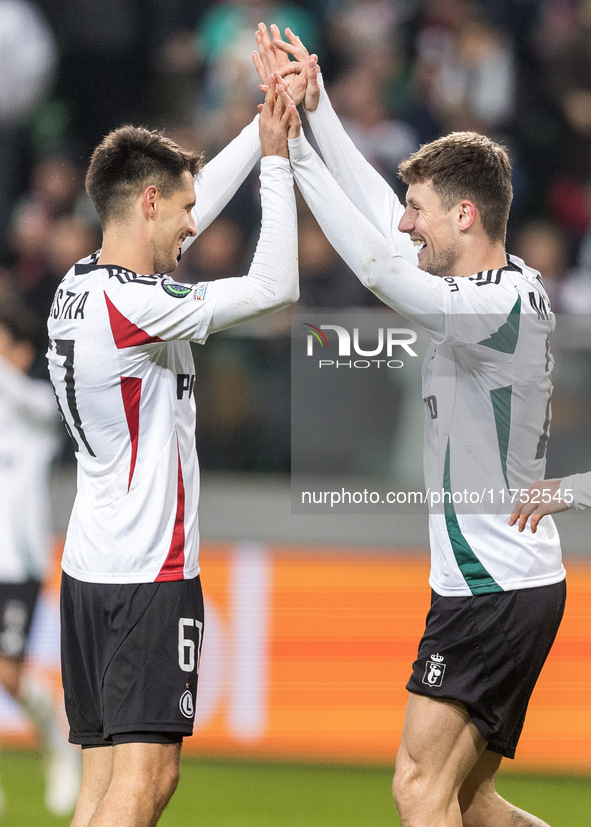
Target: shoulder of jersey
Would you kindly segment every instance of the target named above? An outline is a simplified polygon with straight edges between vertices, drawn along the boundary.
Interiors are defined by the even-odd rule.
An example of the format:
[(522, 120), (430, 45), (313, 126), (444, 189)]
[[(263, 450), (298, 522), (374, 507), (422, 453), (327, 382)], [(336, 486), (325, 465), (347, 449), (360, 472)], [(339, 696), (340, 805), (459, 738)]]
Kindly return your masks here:
[(113, 265), (108, 265), (102, 266), (97, 264), (98, 259), (100, 254), (100, 250), (74, 264), (73, 273), (74, 276), (82, 276), (94, 272), (100, 272), (105, 274), (110, 279), (124, 285), (130, 284), (154, 286), (163, 282), (167, 277), (161, 274), (139, 274), (125, 268)]
[(197, 285), (176, 282), (169, 276), (165, 274), (140, 274), (122, 267), (111, 265), (102, 266), (97, 264), (101, 250), (77, 262), (69, 273), (75, 277), (100, 272), (107, 276), (109, 280), (113, 279), (116, 284), (125, 285), (140, 285), (152, 287), (159, 285), (168, 296), (177, 299), (181, 299), (193, 294), (198, 301), (203, 299), (208, 285), (204, 282)]
[(480, 287), (485, 286), (502, 284), (504, 280), (507, 282), (507, 275), (510, 279), (514, 274), (524, 275), (524, 270), (508, 256), (508, 264), (502, 268), (485, 270), (468, 277), (469, 281)]

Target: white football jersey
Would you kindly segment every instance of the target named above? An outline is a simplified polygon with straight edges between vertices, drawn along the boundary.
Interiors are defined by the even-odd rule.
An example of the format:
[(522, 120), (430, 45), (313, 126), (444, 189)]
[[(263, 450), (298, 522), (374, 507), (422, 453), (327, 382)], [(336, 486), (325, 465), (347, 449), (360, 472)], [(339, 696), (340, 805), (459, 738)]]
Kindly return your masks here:
[(442, 278), (419, 269), (410, 236), (397, 231), (404, 209), (393, 191), (351, 143), (322, 89), (319, 107), (307, 115), (327, 166), (323, 164), (303, 135), (289, 142), (292, 167), (299, 188), (330, 242), (364, 285), (373, 291), (383, 302), (430, 332), (431, 343), (423, 365), (422, 383), (426, 418), (424, 452), (425, 489), (430, 506), (431, 586), (440, 595), (466, 595), (546, 585), (560, 581), (565, 577), (558, 534), (551, 517), (544, 519), (536, 534), (518, 532), (507, 524), (517, 492), (544, 476), (546, 447), (549, 432), (552, 360), (548, 340), (555, 322), (540, 276), (518, 259), (509, 257), (508, 266), (462, 278)]
[(52, 541), (49, 498), (49, 471), (58, 443), (58, 419), (53, 391), (48, 382), (31, 379), (0, 357), (0, 582), (23, 582), (30, 579), (43, 581), (50, 563)]
[(193, 578), (199, 573), (197, 511), (199, 482), (195, 444), (194, 365), (189, 340), (205, 341), (211, 312), (206, 285), (180, 286), (165, 276), (142, 276), (114, 267), (97, 266), (94, 258), (76, 264), (59, 285), (49, 317), (49, 368), (61, 414), (75, 446), (78, 465), (76, 498), (68, 529), (62, 567), (72, 577), (93, 582), (141, 582)]
[(427, 495), (431, 496), (430, 537), (432, 556), (430, 583), (437, 592), (445, 595), (474, 594), (551, 584), (564, 577), (558, 533), (550, 517), (539, 526), (537, 534), (519, 533), (507, 523), (513, 504), (531, 483), (544, 476), (550, 422), (551, 376), (553, 361), (548, 342), (555, 321), (540, 279), (520, 261), (510, 258), (508, 267), (480, 273), (468, 278), (440, 279), (444, 289), (449, 289), (445, 329), (433, 334), (423, 365), (422, 387), (425, 404), (424, 476)]
[[(77, 493), (67, 533), (61, 568), (72, 577), (89, 582), (137, 583), (194, 578), (199, 573), (198, 552), (199, 543), (198, 524), (199, 473), (195, 441), (194, 364), (190, 342), (204, 343), (209, 333), (285, 306), (297, 299), (297, 226), (292, 174), (287, 159), (267, 156), (261, 161), (261, 198), (263, 215), (260, 239), (248, 275), (192, 285), (179, 284), (167, 275), (141, 275), (116, 266), (98, 265), (99, 252), (75, 264), (59, 285), (49, 317), (49, 371), (62, 417), (74, 444), (78, 461)], [(198, 192), (197, 206), (203, 208), (202, 191)]]

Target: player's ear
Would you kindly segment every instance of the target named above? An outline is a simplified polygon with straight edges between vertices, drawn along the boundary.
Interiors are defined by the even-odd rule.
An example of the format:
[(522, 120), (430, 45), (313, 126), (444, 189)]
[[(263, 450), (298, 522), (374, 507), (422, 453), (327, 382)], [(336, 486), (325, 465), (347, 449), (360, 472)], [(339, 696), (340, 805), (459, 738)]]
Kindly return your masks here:
[(461, 230), (465, 231), (472, 227), (478, 215), (478, 211), (474, 203), (466, 199), (459, 202), (457, 209), (458, 225)]
[(149, 185), (143, 192), (141, 198), (141, 203), (142, 211), (147, 219), (154, 219), (157, 209), (157, 205), (159, 193), (155, 185)]

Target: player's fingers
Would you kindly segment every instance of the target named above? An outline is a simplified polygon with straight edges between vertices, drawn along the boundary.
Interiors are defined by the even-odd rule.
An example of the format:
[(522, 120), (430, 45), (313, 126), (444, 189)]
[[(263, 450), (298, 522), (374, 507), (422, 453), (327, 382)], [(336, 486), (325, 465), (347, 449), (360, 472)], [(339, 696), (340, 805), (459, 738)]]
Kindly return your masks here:
[(267, 48), (272, 45), (271, 42), (271, 38), (268, 30), (266, 26), (263, 22), (260, 22), (255, 33), (255, 37), (257, 40), (257, 42), (265, 48)]
[(285, 104), (280, 93), (279, 81), (282, 79), (277, 75), (273, 75), (273, 85), (274, 107), (273, 113), (275, 118), (280, 121), (283, 116), (285, 111)]
[(301, 129), (301, 120), (295, 102), (291, 100), (287, 109), (287, 112), (289, 116), (288, 131), (288, 138), (296, 138), (299, 136)]
[(304, 67), (299, 61), (291, 60), (282, 67), (278, 67), (277, 72), (283, 77), (296, 73), (300, 73)]
[(527, 524), (527, 520), (534, 511), (537, 506), (526, 498), (525, 499), (521, 499), (515, 503), (512, 513), (509, 519), (509, 525), (511, 526), (518, 522), (518, 530), (522, 532)]
[(289, 41), (293, 46), (302, 50), (307, 56), (308, 54), (307, 50), (304, 45), (299, 36), (295, 35), (293, 31), (289, 28), (286, 28), (285, 32), (287, 37)]
[(272, 43), (267, 29), (264, 23), (260, 23), (255, 33), (255, 37), (257, 44), (260, 59), (263, 66), (265, 75), (275, 70), (277, 59), (277, 53)]
[(293, 100), (293, 96), (290, 89), (288, 82), (278, 73), (276, 75), (276, 82), (277, 94), (281, 96), (286, 106), (288, 102)]
[(536, 533), (538, 525), (544, 514), (540, 513), (533, 513), (530, 519), (530, 525), (531, 531), (534, 535)]
[(306, 64), (308, 83), (312, 92), (319, 92), (319, 86), (318, 79), (319, 69), (317, 63), (317, 57), (314, 55), (309, 57)]
[(284, 89), (278, 86), (278, 105), (281, 104), (281, 112), (284, 120), (289, 121), (291, 117), (291, 111), (293, 107), (293, 101), (286, 93)]
[(270, 112), (273, 112), (275, 103), (276, 93), (276, 85), (275, 76), (272, 74), (270, 74), (267, 79), (267, 89), (266, 89), (264, 105)]
[(262, 81), (266, 80), (266, 76), (269, 74), (265, 70), (259, 54), (255, 49), (251, 53), (252, 58), (255, 69)]
[[(288, 34), (289, 42), (286, 42), (282, 39), (280, 29), (273, 23), (270, 28), (272, 38), (272, 42), (275, 47), (288, 54), (294, 54), (294, 49), (301, 48), (295, 39), (292, 41)], [(286, 29), (286, 34), (291, 30)]]

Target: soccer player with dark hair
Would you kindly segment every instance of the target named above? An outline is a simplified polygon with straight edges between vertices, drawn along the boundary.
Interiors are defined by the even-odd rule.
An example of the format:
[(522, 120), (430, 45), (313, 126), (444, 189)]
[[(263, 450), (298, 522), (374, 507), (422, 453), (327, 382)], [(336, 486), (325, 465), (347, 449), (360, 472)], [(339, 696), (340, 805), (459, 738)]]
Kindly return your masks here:
[[(204, 618), (198, 555), (198, 515), (199, 477), (195, 441), (194, 387), (199, 393), (190, 342), (204, 343), (210, 334), (297, 301), (297, 226), (293, 180), (288, 160), (287, 135), (300, 122), (295, 105), (276, 99), (273, 79), (259, 118), (203, 169), (201, 153), (186, 152), (161, 133), (125, 125), (106, 136), (92, 156), (86, 182), (103, 226), (102, 249), (74, 265), (59, 285), (49, 317), (49, 367), (60, 411), (75, 447), (78, 464), (78, 486), (62, 559), (62, 671), (71, 742), (83, 746), (82, 788), (73, 822), (74, 826), (114, 824), (145, 827), (155, 824), (177, 786), (182, 739), (192, 733)], [(261, 152), (262, 226), (249, 274), (190, 286), (171, 279), (180, 253), (211, 222), (236, 190)]]
[(287, 80), (278, 86), (281, 97), (303, 103), (325, 165), (302, 134), (289, 141), (290, 159), (298, 187), (331, 243), (361, 281), (387, 305), (426, 329), (431, 339), (422, 369), (425, 416), (424, 468), (426, 490), (440, 493), (442, 506), (430, 506), (431, 606), (408, 687), (409, 695), (394, 781), (394, 796), (404, 827), (544, 825), (542, 821), (518, 809), (495, 793), (494, 779), (503, 756), (513, 758), (532, 691), (558, 629), (565, 603), (565, 577), (558, 534), (550, 518), (533, 534), (520, 534), (508, 525), (512, 493), (543, 476), (550, 415), (552, 357), (547, 342), (555, 322), (540, 275), (505, 250), (505, 233), (512, 195), (510, 163), (505, 148), (475, 132), (453, 133), (422, 147), (399, 167), (407, 189), (405, 205), (353, 145), (332, 108), (323, 86), (316, 59), (288, 29), (286, 42), (274, 26), (271, 36), (262, 23), (256, 34), (260, 52), (253, 55), (259, 74), (277, 69)]

